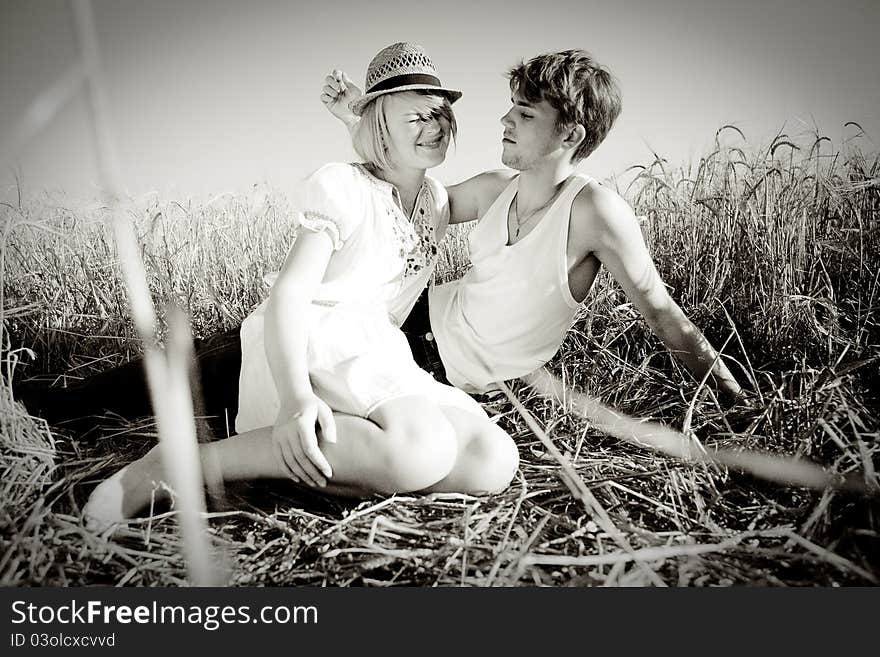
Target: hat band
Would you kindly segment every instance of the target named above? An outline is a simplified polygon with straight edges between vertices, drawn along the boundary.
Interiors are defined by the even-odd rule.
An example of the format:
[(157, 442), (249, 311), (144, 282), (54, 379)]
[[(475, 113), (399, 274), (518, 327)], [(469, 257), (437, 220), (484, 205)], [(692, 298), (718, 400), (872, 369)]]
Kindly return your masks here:
[(403, 74), (390, 77), (376, 84), (369, 89), (366, 93), (371, 93), (379, 91), (384, 91), (398, 87), (417, 84), (441, 87), (440, 80), (435, 76), (427, 74)]

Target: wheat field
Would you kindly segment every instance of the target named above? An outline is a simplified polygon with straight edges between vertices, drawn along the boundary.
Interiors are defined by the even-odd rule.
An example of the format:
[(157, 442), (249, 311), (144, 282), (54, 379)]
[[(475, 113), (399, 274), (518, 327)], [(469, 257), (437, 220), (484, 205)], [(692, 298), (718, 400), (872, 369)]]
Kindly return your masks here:
[[(750, 394), (750, 402), (725, 409), (664, 348), (605, 271), (548, 368), (568, 392), (550, 398), (520, 381), (511, 389), (572, 468), (568, 475), (511, 402), (502, 397), (482, 400), (488, 412), (517, 438), (521, 470), (506, 493), (484, 498), (457, 495), (399, 496), (355, 502), (331, 499), (278, 481), (231, 488), (210, 504), (207, 519), (216, 562), (230, 585), (530, 585), (827, 586), (877, 584), (880, 573), (880, 541), (878, 408), (880, 382), (880, 159), (856, 125), (848, 125), (852, 140), (837, 146), (824, 137), (779, 135), (768, 144), (751, 145), (734, 125), (718, 129), (713, 150), (685, 169), (672, 169), (662, 159), (632, 168), (628, 185), (609, 180), (640, 214), (645, 238), (672, 295), (724, 356)], [(95, 483), (155, 445), (157, 431), (150, 417), (133, 424), (103, 415), (86, 431), (47, 426), (15, 401), (16, 387), (37, 379), (61, 386), (135, 357), (142, 350), (130, 318), (105, 206), (67, 208), (64, 199), (19, 190), (18, 198), (0, 205), (2, 293), (2, 514), (0, 518), (0, 583), (7, 585), (178, 585), (187, 580), (175, 509), (159, 508), (105, 541), (85, 531), (78, 514)], [(137, 234), (154, 302), (160, 311), (173, 303), (187, 311), (196, 338), (236, 326), (265, 295), (264, 274), (277, 270), (294, 237), (294, 204), (282, 191), (257, 188), (247, 197), (224, 195), (204, 200), (129, 199), (124, 206)], [(582, 392), (634, 418), (658, 422), (682, 432), (707, 449), (782, 456), (821, 466), (828, 474), (860, 485), (817, 490), (789, 484), (783, 470), (760, 477), (754, 469), (678, 459), (609, 437), (572, 404)], [(454, 230), (444, 245), (438, 277), (455, 278), (468, 266), (462, 230)], [(570, 492), (574, 475), (597, 503), (587, 508)]]

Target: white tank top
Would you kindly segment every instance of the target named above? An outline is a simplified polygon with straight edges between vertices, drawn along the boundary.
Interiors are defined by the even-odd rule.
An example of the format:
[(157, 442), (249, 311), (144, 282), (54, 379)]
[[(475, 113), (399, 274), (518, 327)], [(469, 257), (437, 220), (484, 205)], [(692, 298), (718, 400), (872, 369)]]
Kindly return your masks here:
[(572, 202), (584, 186), (593, 180), (587, 176), (578, 173), (566, 180), (562, 191), (535, 227), (516, 243), (508, 246), (508, 212), (519, 185), (517, 176), (501, 194), (468, 237), (469, 254), (473, 266), (460, 280), (431, 288), (429, 295), (430, 322), (449, 381), (465, 391), (479, 393), (492, 388), (491, 383), (524, 376), (548, 362), (560, 346), (579, 305), (570, 292), (567, 267), (567, 242)]

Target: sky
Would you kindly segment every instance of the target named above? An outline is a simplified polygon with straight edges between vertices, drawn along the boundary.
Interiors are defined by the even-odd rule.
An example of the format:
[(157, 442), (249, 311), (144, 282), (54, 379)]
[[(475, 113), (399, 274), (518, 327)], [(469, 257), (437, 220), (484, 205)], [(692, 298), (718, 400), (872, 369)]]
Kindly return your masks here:
[[(781, 131), (797, 135), (815, 128), (837, 142), (856, 133), (842, 124), (858, 121), (870, 136), (864, 147), (872, 150), (880, 140), (880, 38), (880, 1), (718, 0), (541, 0), (405, 2), (399, 0), (295, 2), (276, 0), (92, 0), (105, 72), (111, 131), (126, 191), (134, 197), (156, 192), (169, 199), (206, 197), (227, 191), (242, 193), (263, 182), (294, 194), (306, 176), (326, 162), (356, 160), (345, 129), (328, 114), (319, 99), (324, 76), (333, 68), (342, 68), (362, 87), (368, 61), (384, 46), (403, 39), (422, 44), (433, 60), (444, 84), (461, 89), (465, 96), (455, 105), (460, 134), (445, 163), (430, 173), (449, 184), (500, 165), (501, 118), (510, 104), (505, 71), (521, 59), (552, 50), (582, 47), (611, 70), (623, 89), (623, 112), (606, 140), (579, 168), (602, 180), (620, 174), (632, 165), (650, 163), (655, 151), (677, 166), (707, 153), (718, 127), (734, 122), (755, 145)], [(6, 142), (34, 98), (78, 60), (80, 52), (69, 3), (57, 0), (0, 0), (0, 145)], [(85, 93), (81, 91), (32, 139), (3, 160), (10, 162), (0, 172), (0, 198), (13, 193), (16, 177), (26, 191), (55, 190), (76, 196), (98, 196), (99, 182)]]

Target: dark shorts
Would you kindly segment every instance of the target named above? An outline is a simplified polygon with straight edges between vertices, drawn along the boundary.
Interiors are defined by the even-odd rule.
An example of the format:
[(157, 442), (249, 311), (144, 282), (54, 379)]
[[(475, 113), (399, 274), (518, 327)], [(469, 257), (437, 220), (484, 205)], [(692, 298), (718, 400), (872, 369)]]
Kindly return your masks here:
[(432, 374), (437, 381), (450, 385), (437, 346), (430, 324), (428, 302), (428, 292), (426, 288), (422, 293), (409, 316), (403, 324), (401, 328), (409, 343), (415, 362), (423, 369)]
[(225, 332), (213, 335), (203, 340), (196, 340), (194, 346), (196, 370), (192, 382), (194, 386), (198, 385), (200, 390), (193, 391), (201, 395), (204, 406), (200, 409), (204, 414), (214, 416), (227, 414), (230, 418), (230, 422), (234, 420), (238, 404), (239, 380), (242, 358), (240, 338), (240, 327), (236, 327)]

